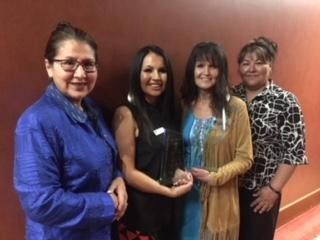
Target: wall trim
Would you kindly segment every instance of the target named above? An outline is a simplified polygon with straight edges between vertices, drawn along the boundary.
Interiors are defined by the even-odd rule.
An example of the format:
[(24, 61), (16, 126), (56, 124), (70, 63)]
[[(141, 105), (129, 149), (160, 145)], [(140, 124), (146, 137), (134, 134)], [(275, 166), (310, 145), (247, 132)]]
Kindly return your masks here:
[(320, 200), (320, 188), (319, 188), (307, 194), (291, 203), (288, 204), (280, 208), (280, 212), (277, 224), (277, 228), (287, 223), (296, 217), (315, 206), (315, 205), (319, 204)]

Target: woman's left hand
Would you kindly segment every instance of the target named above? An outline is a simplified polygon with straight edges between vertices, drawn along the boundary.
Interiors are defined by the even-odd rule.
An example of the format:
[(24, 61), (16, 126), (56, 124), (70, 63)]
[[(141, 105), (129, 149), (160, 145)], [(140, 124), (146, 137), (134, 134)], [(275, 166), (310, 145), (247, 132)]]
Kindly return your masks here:
[(115, 193), (116, 197), (117, 195), (118, 204), (117, 208), (116, 219), (119, 220), (124, 214), (126, 210), (128, 204), (127, 201), (128, 198), (125, 185), (123, 178), (119, 177), (118, 177), (114, 179), (109, 188), (108, 191), (109, 192)]
[(205, 169), (199, 168), (192, 168), (191, 171), (192, 175), (198, 180), (202, 182), (207, 183), (210, 181), (210, 176), (211, 176), (209, 171)]
[(267, 186), (265, 186), (255, 193), (252, 195), (257, 198), (250, 204), (250, 207), (252, 207), (254, 212), (258, 212), (260, 214), (270, 211), (274, 205), (279, 196), (274, 192)]

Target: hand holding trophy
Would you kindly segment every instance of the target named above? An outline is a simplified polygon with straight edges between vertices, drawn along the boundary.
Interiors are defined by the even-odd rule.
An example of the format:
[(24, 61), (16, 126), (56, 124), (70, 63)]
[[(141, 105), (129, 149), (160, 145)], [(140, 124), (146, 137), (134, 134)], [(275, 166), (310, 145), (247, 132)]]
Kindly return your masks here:
[(164, 145), (164, 149), (165, 149), (163, 153), (160, 171), (160, 175), (159, 182), (164, 185), (169, 186), (180, 186), (188, 183), (193, 180), (192, 174), (189, 172), (183, 170), (183, 141), (181, 133), (176, 131), (167, 129), (163, 129), (162, 137), (162, 141)]

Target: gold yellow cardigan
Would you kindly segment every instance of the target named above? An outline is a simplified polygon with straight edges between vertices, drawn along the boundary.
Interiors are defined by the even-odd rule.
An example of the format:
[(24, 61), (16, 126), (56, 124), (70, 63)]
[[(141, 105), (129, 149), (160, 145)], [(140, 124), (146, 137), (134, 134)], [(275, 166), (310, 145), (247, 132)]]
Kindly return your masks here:
[(240, 217), (239, 208), (238, 185), (238, 176), (246, 172), (252, 166), (253, 158), (250, 125), (246, 105), (243, 101), (236, 97), (231, 97), (229, 102), (230, 106), (230, 111), (229, 116), (226, 116), (226, 122), (223, 127), (222, 119), (218, 119), (216, 126), (208, 135), (205, 145), (204, 153), (205, 161), (205, 165), (210, 168), (216, 168), (217, 172), (211, 172), (211, 177), (210, 182), (202, 187), (202, 193), (203, 215), (201, 231), (201, 239), (212, 240), (238, 240)]

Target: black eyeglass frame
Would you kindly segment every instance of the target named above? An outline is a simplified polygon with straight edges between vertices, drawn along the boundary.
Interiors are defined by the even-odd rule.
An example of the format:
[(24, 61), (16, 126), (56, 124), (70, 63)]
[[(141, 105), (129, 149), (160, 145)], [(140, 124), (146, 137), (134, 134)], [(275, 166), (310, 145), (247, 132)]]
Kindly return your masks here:
[[(92, 70), (88, 70), (87, 67), (89, 67), (85, 65), (86, 63), (87, 62), (79, 62), (78, 60), (74, 59), (53, 59), (52, 62), (56, 62), (60, 63), (61, 68), (65, 71), (68, 72), (75, 72), (77, 68), (81, 65), (81, 66), (86, 73), (93, 73), (97, 71), (97, 67), (98, 65), (97, 63), (93, 61), (88, 61), (87, 63), (90, 62), (91, 64), (94, 63), (94, 64), (95, 65), (89, 65), (93, 67), (94, 66), (94, 69)], [(62, 64), (69, 61), (73, 61), (75, 64), (73, 68), (74, 69), (66, 69), (66, 67)]]

